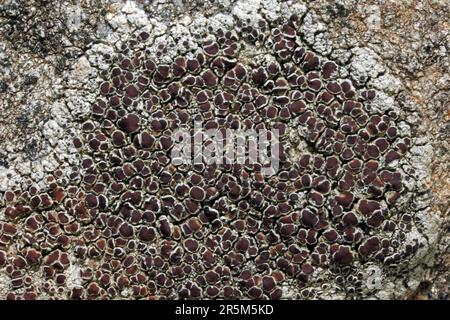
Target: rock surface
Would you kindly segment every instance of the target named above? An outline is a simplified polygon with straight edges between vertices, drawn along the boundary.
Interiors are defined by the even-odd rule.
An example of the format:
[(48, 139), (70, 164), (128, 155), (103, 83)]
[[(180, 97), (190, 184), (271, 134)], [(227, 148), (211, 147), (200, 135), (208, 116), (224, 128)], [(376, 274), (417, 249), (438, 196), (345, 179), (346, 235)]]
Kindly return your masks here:
[[(235, 1), (122, 1), (88, 0), (77, 6), (69, 1), (8, 0), (0, 4), (0, 268), (0, 299), (192, 298), (349, 299), (448, 299), (449, 135), (449, 7), (443, 2), (412, 1), (381, 3), (377, 1), (287, 1), (267, 0)], [(258, 180), (250, 169), (251, 187), (247, 196), (243, 174), (232, 173), (225, 183), (218, 179), (210, 185), (199, 183), (192, 169), (186, 172), (162, 161), (163, 151), (171, 134), (158, 132), (171, 119), (170, 108), (185, 109), (194, 118), (202, 101), (199, 90), (237, 92), (234, 101), (243, 104), (251, 93), (242, 93), (247, 86), (267, 96), (279, 111), (272, 121), (263, 121), (269, 129), (276, 123), (286, 124), (287, 171), (295, 168), (298, 177), (312, 177), (314, 186), (293, 190), (297, 176), (285, 180), (281, 172), (265, 182), (279, 191), (298, 195), (288, 201), (255, 186)], [(389, 140), (388, 151), (379, 145), (358, 155), (364, 163), (360, 186), (342, 187), (345, 171), (328, 167), (335, 152), (343, 169), (348, 161), (338, 149), (339, 131), (349, 136), (357, 116), (345, 116), (345, 100), (359, 101), (366, 119), (355, 125), (369, 136), (364, 146)], [(180, 65), (184, 76), (189, 60), (200, 61), (198, 90), (186, 78), (166, 76), (166, 66)], [(329, 97), (343, 103), (334, 123), (319, 106), (327, 103), (323, 91), (338, 82), (343, 93)], [(295, 166), (306, 154), (324, 159), (327, 165), (310, 171)], [(138, 160), (147, 163), (155, 155), (167, 171), (151, 166), (143, 188), (138, 177), (145, 177)], [(230, 111), (243, 126), (259, 111), (248, 111), (240, 105)], [(271, 88), (259, 81), (259, 68), (270, 70), (276, 64)], [(289, 64), (298, 67), (298, 78), (305, 74), (305, 86), (290, 80)], [(261, 106), (261, 117), (271, 119), (271, 107)], [(320, 143), (326, 127), (336, 135)], [(217, 54), (228, 58), (210, 69)], [(187, 185), (189, 196), (179, 198), (177, 192)], [(183, 209), (179, 210), (167, 197), (176, 196)], [(270, 205), (282, 212), (266, 217)], [(262, 193), (267, 205), (253, 205)], [(116, 67), (124, 78), (114, 85)], [(290, 109), (281, 102), (284, 95), (289, 96)], [(318, 187), (325, 181), (331, 184), (331, 191)], [(303, 121), (293, 112), (312, 115)], [(195, 100), (179, 92), (191, 92), (196, 94)], [(209, 63), (202, 63), (197, 54), (202, 53)], [(383, 178), (383, 170), (398, 178)], [(305, 111), (294, 101), (305, 101)], [(211, 188), (220, 190), (208, 199)], [(223, 116), (217, 103), (213, 110)], [(310, 128), (311, 121), (324, 124)], [(347, 190), (353, 196), (346, 204)], [(333, 214), (335, 206), (344, 213)], [(183, 175), (176, 181), (175, 172)], [(160, 100), (152, 105), (153, 96)]]

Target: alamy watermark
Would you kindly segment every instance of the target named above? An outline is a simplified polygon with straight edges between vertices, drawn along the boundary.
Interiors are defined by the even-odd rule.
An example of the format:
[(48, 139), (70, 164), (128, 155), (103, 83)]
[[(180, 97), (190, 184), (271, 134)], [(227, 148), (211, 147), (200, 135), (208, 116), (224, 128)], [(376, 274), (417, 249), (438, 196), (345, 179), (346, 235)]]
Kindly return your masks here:
[(258, 130), (252, 129), (243, 130), (239, 129), (220, 128), (206, 129), (201, 121), (195, 121), (193, 128), (178, 128), (173, 134), (174, 146), (171, 152), (172, 163), (177, 166), (182, 165), (194, 165), (199, 164), (210, 165), (237, 164), (249, 166), (257, 166), (261, 169), (261, 173), (265, 175), (273, 175), (278, 171), (279, 167), (280, 151), (279, 130), (275, 129), (268, 130), (262, 129)]

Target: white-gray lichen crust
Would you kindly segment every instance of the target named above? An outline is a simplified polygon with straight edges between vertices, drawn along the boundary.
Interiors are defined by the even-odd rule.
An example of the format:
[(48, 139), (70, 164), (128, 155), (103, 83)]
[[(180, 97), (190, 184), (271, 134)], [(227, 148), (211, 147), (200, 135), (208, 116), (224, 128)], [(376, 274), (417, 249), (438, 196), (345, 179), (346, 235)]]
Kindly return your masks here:
[[(408, 297), (428, 277), (442, 244), (445, 218), (435, 213), (430, 185), (435, 148), (429, 136), (417, 133), (418, 107), (410, 100), (407, 109), (402, 97), (408, 89), (384, 61), (369, 39), (365, 45), (350, 36), (341, 40), (328, 18), (303, 1), (259, 0), (236, 1), (220, 0), (209, 4), (199, 1), (91, 1), (77, 5), (56, 0), (38, 7), (33, 1), (20, 0), (0, 4), (0, 34), (9, 35), (0, 41), (0, 109), (8, 121), (0, 122), (0, 237), (0, 299), (337, 299), (396, 299)], [(280, 170), (269, 176), (262, 175), (260, 165), (178, 165), (170, 160), (174, 131), (179, 128), (193, 129), (193, 121), (202, 121), (206, 128), (280, 130)], [(368, 31), (380, 28), (379, 7), (366, 5)], [(348, 6), (335, 3), (338, 16)]]

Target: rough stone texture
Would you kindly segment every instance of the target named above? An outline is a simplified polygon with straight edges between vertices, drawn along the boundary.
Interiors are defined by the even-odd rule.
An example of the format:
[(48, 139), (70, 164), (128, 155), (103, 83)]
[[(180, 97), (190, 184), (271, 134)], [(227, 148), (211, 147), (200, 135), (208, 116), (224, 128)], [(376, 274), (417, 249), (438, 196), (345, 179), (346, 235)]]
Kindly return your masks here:
[[(339, 78), (352, 80), (356, 87), (374, 89), (377, 94), (371, 105), (375, 113), (393, 109), (400, 115), (396, 125), (401, 137), (410, 137), (413, 142), (403, 158), (391, 165), (404, 176), (402, 196), (393, 210), (398, 217), (412, 217), (413, 222), (402, 227), (399, 247), (416, 244), (414, 252), (388, 266), (378, 261), (355, 258), (349, 266), (315, 265), (311, 274), (309, 260), (301, 265), (302, 271), (310, 276), (306, 282), (301, 276), (292, 277), (282, 267), (259, 271), (252, 259), (246, 260), (246, 268), (255, 274), (249, 280), (244, 274), (240, 283), (228, 297), (262, 297), (272, 298), (295, 299), (311, 298), (324, 299), (447, 299), (449, 254), (448, 250), (449, 146), (449, 7), (446, 2), (407, 1), (397, 2), (365, 1), (319, 1), (307, 2), (266, 0), (238, 1), (139, 1), (131, 2), (95, 0), (84, 2), (8, 0), (0, 5), (0, 165), (0, 298), (96, 298), (106, 295), (125, 298), (206, 298), (216, 296), (205, 288), (199, 297), (192, 283), (202, 283), (193, 276), (177, 281), (174, 289), (159, 278), (169, 269), (133, 271), (134, 263), (118, 259), (126, 265), (117, 278), (111, 270), (104, 272), (113, 279), (110, 286), (103, 274), (95, 274), (109, 258), (107, 250), (81, 242), (82, 237), (98, 240), (98, 235), (85, 235), (101, 228), (98, 224), (82, 222), (85, 234), (66, 232), (65, 224), (52, 218), (52, 211), (65, 212), (59, 207), (37, 210), (32, 214), (44, 216), (43, 240), (28, 231), (25, 221), (30, 213), (18, 219), (12, 218), (9, 209), (28, 201), (22, 192), (35, 188), (37, 194), (51, 190), (51, 196), (56, 200), (55, 186), (69, 186), (68, 178), (75, 168), (81, 168), (83, 159), (91, 153), (74, 147), (73, 138), (83, 136), (82, 124), (89, 118), (107, 72), (121, 61), (123, 50), (138, 33), (146, 32), (149, 37), (145, 42), (147, 52), (158, 64), (170, 63), (175, 56), (194, 57), (205, 40), (213, 38), (218, 29), (236, 29), (236, 21), (243, 21), (252, 27), (260, 18), (279, 27), (294, 13), (301, 18), (297, 31), (302, 45), (320, 56), (339, 64)], [(254, 69), (271, 61), (272, 46), (250, 45), (239, 52), (237, 61)], [(168, 244), (162, 239), (151, 244), (143, 254), (132, 250), (129, 257), (138, 261), (160, 254), (159, 247)], [(83, 247), (100, 252), (82, 260), (79, 251)], [(288, 153), (294, 160), (302, 154), (301, 142)], [(52, 236), (52, 228), (65, 230), (69, 240)], [(159, 213), (157, 226), (161, 229), (168, 217)], [(271, 289), (269, 275), (281, 283), (279, 288)], [(298, 135), (292, 126), (289, 143), (294, 145)], [(35, 262), (30, 255), (30, 249), (42, 255)], [(133, 285), (114, 285), (129, 277)], [(365, 236), (383, 234), (369, 230)], [(128, 239), (125, 227), (118, 231)], [(139, 279), (139, 273), (145, 277), (145, 284)], [(178, 223), (169, 217), (169, 225)], [(170, 255), (177, 257), (175, 248)]]

